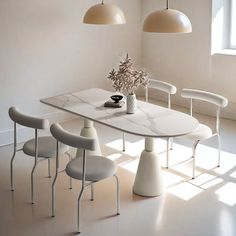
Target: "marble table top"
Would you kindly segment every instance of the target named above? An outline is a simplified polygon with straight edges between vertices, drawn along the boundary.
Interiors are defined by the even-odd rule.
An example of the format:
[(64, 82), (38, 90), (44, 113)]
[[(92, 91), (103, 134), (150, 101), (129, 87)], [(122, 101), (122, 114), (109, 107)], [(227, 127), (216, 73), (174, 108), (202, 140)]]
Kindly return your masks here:
[(122, 131), (136, 135), (148, 137), (172, 137), (181, 136), (189, 133), (198, 127), (199, 124), (197, 120), (189, 115), (181, 112), (138, 100), (138, 108), (135, 114), (127, 114), (125, 105), (121, 108), (114, 108), (104, 107), (104, 103), (115, 93), (97, 88), (93, 88), (87, 90), (71, 93), (56, 96), (48, 98), (42, 99), (41, 102), (48, 105), (88, 119), (102, 124)]

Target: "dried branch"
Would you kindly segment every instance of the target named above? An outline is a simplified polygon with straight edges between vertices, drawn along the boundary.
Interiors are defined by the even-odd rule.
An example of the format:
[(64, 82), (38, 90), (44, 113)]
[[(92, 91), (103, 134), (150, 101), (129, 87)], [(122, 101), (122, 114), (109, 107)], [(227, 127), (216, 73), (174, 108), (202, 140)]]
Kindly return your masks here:
[(112, 69), (109, 73), (107, 77), (107, 79), (111, 80), (113, 88), (117, 91), (129, 94), (133, 94), (137, 90), (139, 86), (147, 86), (149, 82), (149, 78), (148, 73), (144, 70), (136, 70), (131, 67), (133, 67), (133, 63), (131, 59), (127, 54), (124, 60), (121, 60), (119, 65), (118, 70)]

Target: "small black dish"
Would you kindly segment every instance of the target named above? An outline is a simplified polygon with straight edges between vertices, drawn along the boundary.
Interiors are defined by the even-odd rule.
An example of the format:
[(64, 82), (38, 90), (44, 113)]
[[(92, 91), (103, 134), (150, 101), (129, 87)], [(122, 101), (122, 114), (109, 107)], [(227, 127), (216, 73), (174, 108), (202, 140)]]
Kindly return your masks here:
[(123, 97), (122, 95), (112, 95), (111, 98), (115, 103), (119, 103), (120, 99), (121, 101)]

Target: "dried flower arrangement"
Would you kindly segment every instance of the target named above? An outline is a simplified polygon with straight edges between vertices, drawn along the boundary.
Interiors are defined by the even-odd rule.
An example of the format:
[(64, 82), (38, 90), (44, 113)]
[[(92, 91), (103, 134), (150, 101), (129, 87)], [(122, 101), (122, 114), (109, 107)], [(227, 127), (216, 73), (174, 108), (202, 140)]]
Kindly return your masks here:
[(112, 81), (112, 85), (115, 90), (119, 92), (121, 92), (125, 94), (134, 94), (135, 90), (140, 86), (147, 86), (149, 82), (149, 77), (146, 71), (142, 70), (136, 70), (132, 68), (133, 64), (132, 60), (131, 59), (127, 54), (124, 60), (121, 60), (119, 66), (118, 70), (113, 69), (113, 70), (109, 72), (109, 74), (107, 78)]

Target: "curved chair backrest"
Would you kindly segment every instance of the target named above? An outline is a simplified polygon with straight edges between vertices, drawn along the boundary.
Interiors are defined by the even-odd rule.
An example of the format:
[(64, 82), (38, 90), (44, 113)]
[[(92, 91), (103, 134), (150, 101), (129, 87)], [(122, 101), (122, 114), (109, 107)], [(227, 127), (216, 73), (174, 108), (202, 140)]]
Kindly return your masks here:
[(43, 119), (30, 116), (26, 115), (22, 113), (15, 107), (11, 107), (8, 112), (10, 117), (14, 122), (27, 127), (37, 129), (45, 129), (49, 126), (49, 122), (47, 119)]
[(150, 78), (148, 88), (152, 88), (160, 90), (169, 94), (175, 94), (177, 90), (175, 86), (169, 83), (163, 81), (151, 79)]
[(86, 150), (94, 151), (96, 147), (96, 141), (97, 140), (84, 137), (79, 136), (71, 133), (62, 128), (59, 124), (53, 124), (52, 126), (51, 124), (50, 130), (54, 138), (63, 143), (69, 146), (76, 148), (80, 148)]
[(215, 129), (217, 133), (219, 133), (220, 119), (220, 109), (226, 107), (228, 104), (228, 99), (220, 95), (205, 91), (201, 90), (191, 89), (186, 89), (186, 88), (182, 90), (181, 96), (185, 98), (189, 98), (191, 102), (190, 105), (190, 114), (192, 117), (193, 111), (193, 100), (199, 100), (203, 101), (208, 102), (217, 106), (216, 117), (216, 127)]
[(211, 103), (217, 106), (222, 108), (227, 106), (228, 104), (228, 99), (220, 95), (212, 93), (205, 91), (193, 89), (183, 89), (181, 95), (182, 97), (186, 98), (195, 99)]
[(150, 88), (159, 90), (164, 92), (168, 94), (168, 108), (172, 107), (171, 106), (170, 95), (175, 94), (177, 90), (177, 88), (173, 85), (169, 83), (163, 81), (151, 79), (150, 78), (148, 86), (146, 86), (146, 90), (145, 97), (146, 101), (148, 101), (148, 89)]

